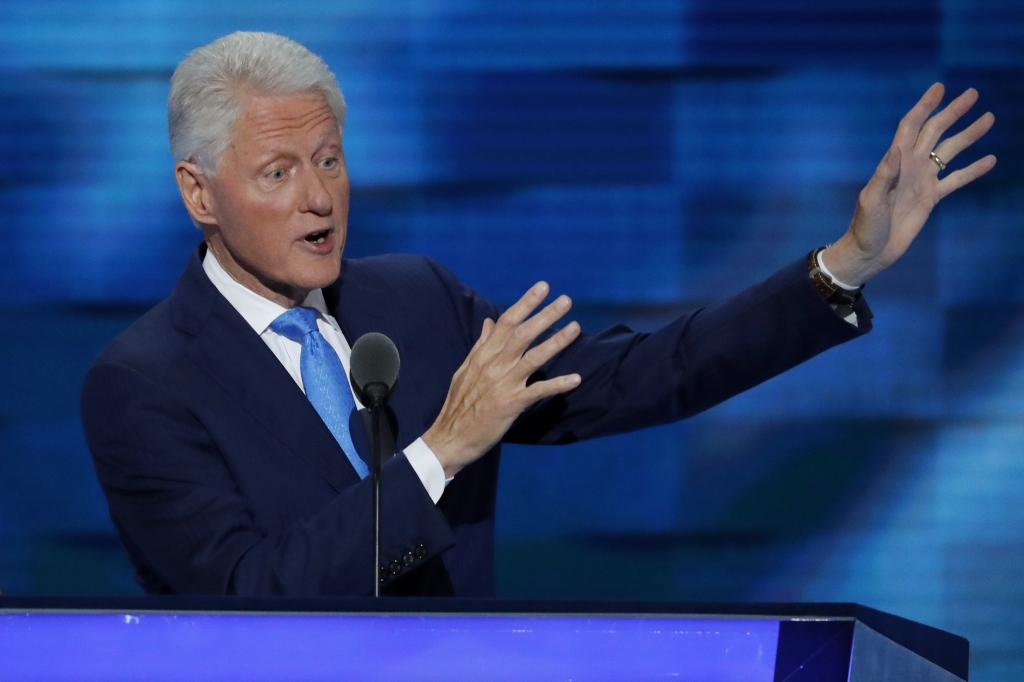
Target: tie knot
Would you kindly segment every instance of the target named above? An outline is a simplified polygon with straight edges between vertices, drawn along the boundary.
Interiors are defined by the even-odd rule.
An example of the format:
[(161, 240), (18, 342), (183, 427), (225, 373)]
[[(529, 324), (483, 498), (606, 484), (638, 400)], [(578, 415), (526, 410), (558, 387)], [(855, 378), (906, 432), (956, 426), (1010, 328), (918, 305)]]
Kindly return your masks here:
[(279, 315), (269, 326), (272, 330), (290, 339), (301, 343), (302, 338), (311, 333), (318, 331), (317, 322), (317, 310), (307, 307), (295, 307)]

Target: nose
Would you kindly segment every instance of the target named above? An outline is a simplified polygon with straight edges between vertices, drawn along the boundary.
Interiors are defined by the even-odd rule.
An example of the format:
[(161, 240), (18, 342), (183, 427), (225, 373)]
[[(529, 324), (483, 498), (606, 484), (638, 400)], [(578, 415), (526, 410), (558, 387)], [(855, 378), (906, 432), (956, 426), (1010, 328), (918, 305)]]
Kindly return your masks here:
[(311, 170), (307, 175), (308, 177), (306, 185), (305, 210), (319, 216), (326, 216), (330, 215), (333, 209), (333, 202), (332, 197), (323, 179), (315, 170)]

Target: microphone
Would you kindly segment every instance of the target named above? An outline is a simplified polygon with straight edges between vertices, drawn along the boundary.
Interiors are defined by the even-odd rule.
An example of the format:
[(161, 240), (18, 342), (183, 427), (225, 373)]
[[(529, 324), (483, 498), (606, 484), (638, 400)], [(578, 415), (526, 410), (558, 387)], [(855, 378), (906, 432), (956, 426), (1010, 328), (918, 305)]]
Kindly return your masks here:
[(372, 473), (372, 498), (374, 526), (373, 596), (379, 597), (381, 584), (389, 573), (388, 567), (381, 563), (380, 552), (381, 523), (380, 512), (380, 494), (381, 464), (384, 456), (381, 435), (382, 420), (380, 415), (396, 384), (400, 367), (399, 353), (394, 343), (384, 334), (372, 332), (360, 337), (352, 347), (350, 367), (350, 381), (356, 396), (369, 411), (372, 425), (370, 437), (373, 460)]
[(352, 347), (350, 369), (351, 383), (358, 400), (370, 409), (385, 406), (394, 388), (398, 377), (400, 366), (399, 353), (395, 345), (385, 334), (370, 332), (360, 337)]

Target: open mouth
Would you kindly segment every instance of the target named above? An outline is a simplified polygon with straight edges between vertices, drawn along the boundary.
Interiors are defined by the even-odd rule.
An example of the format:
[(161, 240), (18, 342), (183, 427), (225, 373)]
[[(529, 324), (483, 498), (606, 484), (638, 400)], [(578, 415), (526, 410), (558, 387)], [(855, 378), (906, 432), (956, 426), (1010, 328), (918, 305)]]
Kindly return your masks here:
[(323, 244), (330, 233), (329, 229), (323, 230), (311, 233), (305, 237), (305, 241), (316, 244)]

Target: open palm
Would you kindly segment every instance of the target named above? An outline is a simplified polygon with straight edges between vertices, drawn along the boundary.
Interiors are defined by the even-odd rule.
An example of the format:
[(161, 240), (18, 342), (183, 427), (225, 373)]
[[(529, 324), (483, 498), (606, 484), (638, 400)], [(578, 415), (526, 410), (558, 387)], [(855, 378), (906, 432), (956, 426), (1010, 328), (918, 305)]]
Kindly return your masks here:
[(947, 195), (982, 176), (994, 167), (997, 158), (989, 155), (940, 178), (940, 163), (947, 164), (989, 131), (995, 120), (991, 113), (986, 113), (961, 132), (940, 142), (942, 135), (977, 103), (978, 93), (973, 88), (966, 91), (932, 117), (944, 94), (943, 84), (935, 83), (901, 121), (891, 146), (860, 195), (856, 211), (845, 236), (825, 253), (826, 265), (840, 281), (853, 285), (859, 285), (899, 259), (917, 236), (937, 203)]

